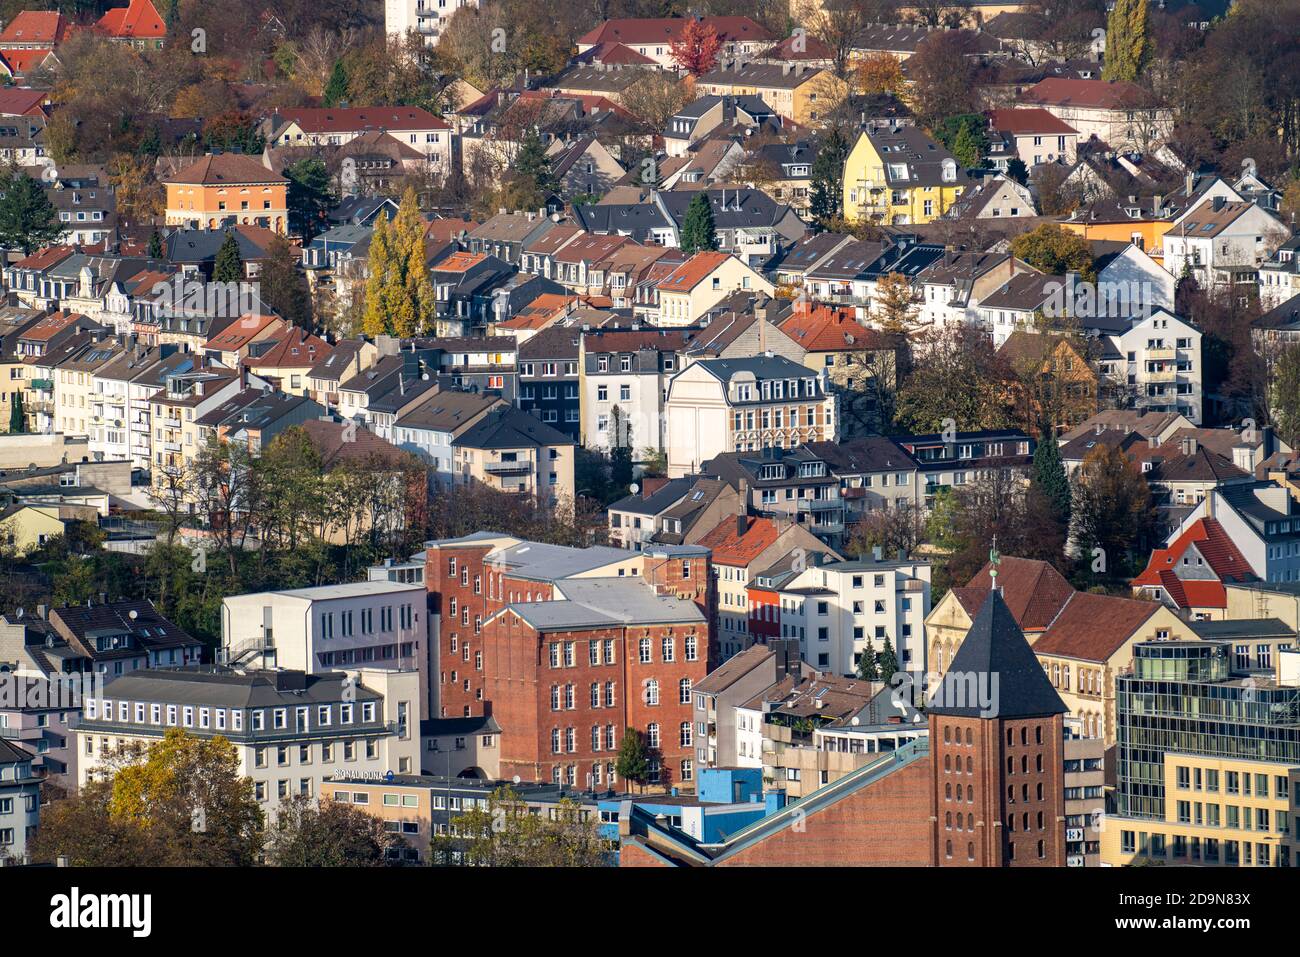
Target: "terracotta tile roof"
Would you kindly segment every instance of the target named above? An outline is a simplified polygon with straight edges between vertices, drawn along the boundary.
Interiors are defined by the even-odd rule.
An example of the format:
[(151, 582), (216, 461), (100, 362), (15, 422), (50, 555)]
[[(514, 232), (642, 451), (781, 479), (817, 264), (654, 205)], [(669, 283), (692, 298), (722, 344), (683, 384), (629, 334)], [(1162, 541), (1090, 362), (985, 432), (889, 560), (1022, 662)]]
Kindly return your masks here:
[(1026, 103), (1036, 103), (1058, 106), (1070, 106), (1079, 108), (1116, 110), (1132, 108), (1146, 102), (1147, 94), (1134, 83), (1049, 77), (1036, 84), (1021, 95), (1021, 100)]
[(578, 60), (610, 64), (633, 65), (656, 65), (657, 61), (636, 51), (624, 44), (610, 41), (604, 41), (579, 56)]
[[(1246, 581), (1255, 579), (1251, 566), (1218, 521), (1213, 518), (1202, 518), (1195, 522), (1167, 548), (1153, 550), (1148, 566), (1130, 582), (1135, 586), (1164, 587), (1179, 607), (1192, 607), (1188, 602), (1189, 596), (1214, 599), (1207, 607), (1225, 607), (1226, 595), (1221, 583), (1225, 581)], [(1183, 556), (1193, 544), (1218, 580), (1211, 583), (1218, 586), (1217, 590), (1204, 588), (1205, 580), (1180, 580), (1176, 573)]]
[(841, 310), (826, 306), (811, 306), (805, 303), (796, 303), (794, 312), (777, 327), (807, 351), (820, 352), (890, 348), (893, 344), (888, 336), (878, 330), (868, 328), (857, 320), (852, 309)]
[(12, 74), (21, 76), (29, 73), (38, 68), (53, 51), (47, 48), (37, 49), (16, 49), (0, 47), (0, 57), (7, 66)]
[(422, 108), (409, 106), (391, 107), (376, 106), (349, 108), (291, 108), (278, 111), (280, 118), (296, 123), (305, 133), (351, 132), (361, 130), (438, 130), (451, 129), (447, 122)]
[(43, 105), (49, 98), (48, 91), (37, 90), (21, 87), (7, 87), (0, 90), (0, 115), (14, 116), (38, 115), (43, 113)]
[(210, 338), (205, 345), (205, 349), (222, 350), (237, 350), (249, 342), (272, 323), (281, 321), (278, 316), (270, 315), (249, 314), (235, 321)]
[(1162, 607), (1161, 603), (1076, 591), (1050, 626), (1034, 644), (1033, 649), (1037, 655), (1058, 655), (1098, 662), (1107, 661), (1136, 630)]
[(1078, 134), (1076, 130), (1043, 108), (1024, 108), (1020, 109), (995, 109), (988, 112), (993, 128), (1001, 132), (1016, 134)]
[(46, 341), (78, 320), (88, 318), (79, 313), (58, 311), (43, 318), (28, 328), (20, 334), (19, 340)]
[(48, 47), (52, 47), (63, 41), (70, 25), (60, 12), (54, 11), (32, 11), (24, 10), (17, 13), (0, 34), (0, 48), (16, 43), (38, 43)]
[(730, 253), (706, 251), (696, 253), (670, 273), (658, 283), (658, 289), (667, 292), (686, 292), (690, 291), (730, 258)]
[(438, 272), (464, 272), (487, 259), (486, 254), (478, 253), (458, 252), (453, 254), (436, 266)]
[(14, 268), (35, 270), (39, 271), (53, 267), (73, 254), (75, 250), (68, 246), (47, 246), (20, 260), (14, 264)]
[(301, 368), (314, 366), (316, 362), (330, 354), (332, 347), (322, 339), (303, 330), (294, 328), (275, 345), (259, 356), (249, 356), (243, 360), (246, 367), (259, 369), (274, 368)]
[(748, 519), (744, 534), (738, 534), (737, 516), (728, 516), (695, 544), (712, 549), (712, 560), (714, 564), (747, 567), (778, 539), (780, 532), (772, 520), (761, 517)]
[(552, 293), (543, 293), (526, 305), (507, 321), (497, 324), (499, 328), (505, 328), (517, 330), (540, 330), (561, 318), (578, 302), (578, 296)]
[(349, 436), (348, 430), (352, 423), (335, 422), (316, 419), (309, 419), (300, 424), (321, 456), (321, 464), (327, 471), (345, 462), (353, 461), (365, 464), (377, 460), (392, 464), (397, 464), (407, 457), (402, 451), (366, 428), (357, 426)]
[(163, 39), (166, 35), (166, 28), (161, 17), (150, 0), (130, 0), (128, 7), (110, 9), (101, 18), (96, 25), (98, 29), (117, 39)]
[(248, 184), (287, 184), (289, 180), (269, 170), (258, 158), (242, 154), (222, 153), (214, 155), (209, 155), (165, 178), (164, 183), (207, 185)]
[[(998, 570), (997, 585), (1002, 588), (1004, 600), (1020, 628), (1027, 632), (1042, 631), (1050, 624), (1076, 590), (1050, 563), (1011, 556), (1002, 556)], [(972, 616), (977, 612), (992, 587), (991, 566), (987, 564), (971, 580), (965, 588), (953, 589), (955, 595)]]

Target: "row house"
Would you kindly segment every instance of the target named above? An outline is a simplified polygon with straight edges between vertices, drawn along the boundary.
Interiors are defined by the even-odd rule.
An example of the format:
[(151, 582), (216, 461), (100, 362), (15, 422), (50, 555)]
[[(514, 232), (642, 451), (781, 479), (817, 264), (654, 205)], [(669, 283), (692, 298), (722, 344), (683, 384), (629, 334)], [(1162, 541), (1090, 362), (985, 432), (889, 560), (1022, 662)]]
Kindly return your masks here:
[(1172, 225), (1163, 237), (1164, 267), (1173, 276), (1192, 275), (1202, 288), (1231, 288), (1239, 300), (1248, 301), (1257, 294), (1259, 266), (1290, 238), (1290, 231), (1272, 212), (1251, 202), (1234, 202), (1216, 196), (1187, 213)]
[(1282, 243), (1271, 255), (1259, 264), (1259, 299), (1261, 309), (1267, 312), (1277, 308), (1300, 295), (1300, 259), (1296, 256), (1300, 247), (1300, 236), (1295, 236)]
[(518, 404), (520, 408), (535, 415), (544, 423), (576, 440), (581, 436), (581, 379), (580, 372), (582, 331), (567, 326), (555, 325), (530, 337), (518, 347)]
[(431, 394), (423, 394), (418, 404), (402, 413), (394, 422), (391, 441), (401, 449), (415, 453), (428, 463), (438, 475), (449, 481), (456, 473), (456, 452), (454, 443), (457, 438), (495, 408), (505, 403), (497, 396), (462, 391), (437, 389)]
[(503, 209), (482, 224), (469, 231), (465, 244), (469, 252), (491, 256), (516, 266), (527, 272), (538, 273), (537, 265), (531, 258), (525, 259), (525, 249), (556, 228), (558, 224), (543, 212), (508, 212)]
[(588, 448), (603, 449), (630, 447), (635, 453), (644, 448), (663, 449), (665, 442), (665, 400), (671, 378), (681, 369), (681, 351), (689, 340), (689, 333), (675, 329), (595, 329), (582, 331), (579, 355), (579, 387), (582, 443)]
[(808, 453), (824, 463), (831, 474), (838, 482), (846, 529), (850, 528), (875, 512), (888, 510), (901, 511), (920, 508), (924, 485), (917, 462), (902, 446), (893, 440), (882, 436), (863, 436), (836, 442), (812, 442), (803, 447)]
[(106, 444), (121, 448), (126, 445), (127, 429), (124, 406), (121, 415), (112, 414), (119, 411), (110, 404), (107, 408), (99, 401), (97, 375), (100, 370), (124, 353), (125, 346), (119, 341), (101, 333), (63, 359), (52, 369), (55, 382), (54, 429), (59, 432), (88, 436), (93, 444)]
[(940, 488), (956, 488), (975, 483), (995, 471), (1001, 471), (1027, 480), (1036, 443), (1029, 435), (1017, 429), (898, 436), (893, 439), (916, 463), (919, 481), (924, 483), (919, 493), (927, 510), (933, 505), (935, 495)]
[(805, 527), (797, 523), (774, 517), (751, 517), (741, 512), (726, 517), (714, 528), (698, 540), (698, 544), (710, 550), (714, 578), (712, 604), (720, 660), (724, 661), (750, 647), (757, 638), (750, 633), (751, 608), (748, 598), (748, 588), (757, 573), (790, 556), (801, 557), (808, 566), (822, 560), (839, 558)]
[(709, 477), (687, 476), (675, 479), (643, 476), (632, 493), (612, 503), (608, 508), (608, 539), (612, 546), (637, 551), (661, 545), (696, 545), (724, 519), (745, 511), (739, 495), (728, 483)]
[(269, 144), (276, 147), (343, 146), (360, 137), (382, 132), (423, 155), (433, 170), (445, 175), (451, 169), (452, 130), (446, 121), (422, 108), (413, 106), (391, 106), (357, 107), (336, 106), (332, 107), (296, 107), (279, 109), (264, 122), (263, 129)]
[(340, 384), (365, 371), (376, 361), (380, 351), (375, 343), (362, 339), (344, 339), (335, 343), (332, 351), (321, 359), (307, 372), (307, 394), (315, 401), (327, 409), (334, 410), (338, 409)]
[(697, 323), (724, 298), (737, 291), (772, 296), (776, 289), (767, 279), (735, 256), (722, 252), (701, 251), (696, 253), (658, 282), (659, 312), (656, 323), (660, 326), (687, 326)]
[(930, 327), (945, 328), (975, 325), (979, 320), (979, 306), (983, 300), (1019, 274), (1038, 273), (1031, 266), (1005, 253), (959, 252), (946, 252), (920, 272), (915, 281), (920, 300), (919, 321)]
[(839, 432), (836, 399), (826, 390), (826, 379), (789, 359), (769, 353), (751, 358), (706, 359), (694, 362), (670, 380), (666, 397), (668, 470), (671, 477), (695, 471), (703, 464), (723, 452), (755, 452), (767, 447), (792, 448), (807, 442), (837, 439)]
[(198, 358), (172, 345), (149, 347), (129, 337), (122, 352), (94, 373), (95, 394), (92, 409), (93, 414), (104, 419), (105, 425), (91, 440), (91, 452), (102, 452), (105, 460), (130, 459), (133, 468), (148, 470), (154, 461), (153, 396), (165, 387), (168, 376), (193, 371)]
[(240, 374), (233, 371), (200, 366), (189, 370), (168, 374), (165, 387), (151, 396), (153, 435), (153, 484), (163, 495), (173, 491), (176, 480), (189, 469), (202, 447), (197, 421), (243, 388)]
[[(886, 559), (878, 548), (872, 557), (854, 561), (808, 562), (806, 567), (787, 576), (775, 589), (778, 602), (755, 609), (755, 615), (776, 616), (780, 637), (799, 640), (802, 659), (819, 671), (845, 675), (857, 674), (862, 655), (880, 653), (888, 647), (895, 652), (900, 670), (916, 675), (917, 684), (926, 670), (924, 621), (930, 610), (931, 564), (926, 560)], [(886, 675), (881, 678), (888, 683), (892, 676)]]
[(782, 522), (801, 525), (820, 540), (839, 542), (845, 534), (845, 501), (841, 494), (839, 481), (826, 462), (812, 450), (811, 445), (825, 446), (825, 441), (788, 448), (770, 446), (751, 452), (723, 452), (701, 466), (705, 474), (721, 478), (738, 491), (746, 509)]

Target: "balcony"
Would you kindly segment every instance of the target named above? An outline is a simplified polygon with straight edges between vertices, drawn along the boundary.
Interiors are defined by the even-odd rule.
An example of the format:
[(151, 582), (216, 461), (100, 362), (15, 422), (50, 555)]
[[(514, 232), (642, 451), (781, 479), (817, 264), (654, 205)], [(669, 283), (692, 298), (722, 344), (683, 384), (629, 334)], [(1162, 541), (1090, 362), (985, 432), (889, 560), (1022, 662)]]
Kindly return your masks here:
[(534, 470), (534, 465), (531, 460), (521, 460), (519, 461), (506, 461), (486, 462), (483, 467), (486, 473), (497, 476), (518, 475), (530, 475)]
[(164, 418), (163, 423), (164, 427), (170, 429), (180, 429), (182, 425), (180, 418)]
[(32, 389), (37, 390), (51, 392), (54, 390), (54, 383), (52, 379), (32, 379), (30, 383)]
[(1172, 348), (1161, 348), (1157, 349), (1147, 349), (1144, 353), (1145, 357), (1150, 360), (1171, 360), (1175, 358), (1176, 354), (1176, 350)]
[(1177, 375), (1176, 369), (1153, 370), (1145, 373), (1145, 381), (1153, 383), (1172, 383), (1176, 381)]
[(180, 442), (165, 442), (164, 447), (165, 451), (172, 453), (180, 453), (182, 449)]
[(830, 499), (811, 499), (805, 498), (797, 500), (798, 512), (819, 512), (843, 510), (843, 500), (837, 497)]

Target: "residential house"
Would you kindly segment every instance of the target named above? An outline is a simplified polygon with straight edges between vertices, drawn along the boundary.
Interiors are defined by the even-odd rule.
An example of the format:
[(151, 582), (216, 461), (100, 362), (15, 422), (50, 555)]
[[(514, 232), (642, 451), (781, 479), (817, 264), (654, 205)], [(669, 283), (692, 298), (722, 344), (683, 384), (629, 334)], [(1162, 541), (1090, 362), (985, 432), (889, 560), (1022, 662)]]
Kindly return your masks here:
[(826, 391), (825, 378), (788, 359), (771, 354), (749, 358), (708, 359), (694, 362), (671, 378), (666, 395), (668, 471), (671, 477), (689, 473), (722, 452), (754, 452), (768, 447), (793, 448), (805, 442), (838, 438), (838, 415), (835, 398)]
[(844, 173), (844, 215), (852, 222), (869, 221), (891, 225), (928, 223), (946, 213), (969, 183), (956, 159), (917, 127), (900, 127), (895, 129), (861, 131), (850, 151)]
[(287, 231), (287, 194), (288, 180), (268, 169), (258, 159), (238, 154), (208, 154), (191, 165), (162, 177), (166, 192), (165, 223), (169, 225), (216, 230), (231, 224), (258, 225), (282, 234)]

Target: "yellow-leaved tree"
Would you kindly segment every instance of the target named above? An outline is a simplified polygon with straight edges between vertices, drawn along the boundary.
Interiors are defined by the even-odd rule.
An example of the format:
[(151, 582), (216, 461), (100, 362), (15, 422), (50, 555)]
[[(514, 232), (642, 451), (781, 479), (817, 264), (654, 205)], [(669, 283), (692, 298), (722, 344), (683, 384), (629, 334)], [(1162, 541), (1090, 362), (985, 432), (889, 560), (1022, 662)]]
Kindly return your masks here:
[(436, 300), (425, 257), (424, 223), (420, 215), (415, 190), (408, 188), (402, 199), (397, 214), (390, 223), (378, 217), (371, 240), (365, 310), (363, 314), (363, 331), (368, 335), (390, 334), (400, 337), (408, 337), (433, 330), (436, 312)]

